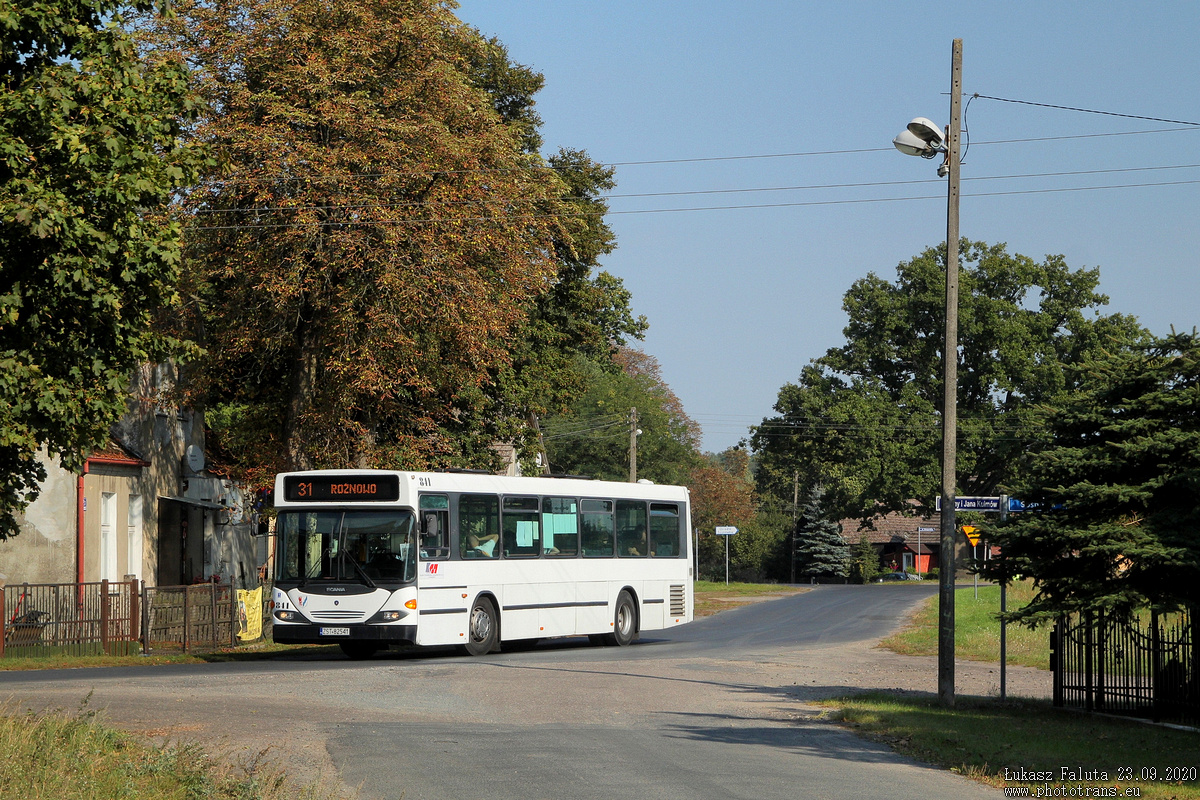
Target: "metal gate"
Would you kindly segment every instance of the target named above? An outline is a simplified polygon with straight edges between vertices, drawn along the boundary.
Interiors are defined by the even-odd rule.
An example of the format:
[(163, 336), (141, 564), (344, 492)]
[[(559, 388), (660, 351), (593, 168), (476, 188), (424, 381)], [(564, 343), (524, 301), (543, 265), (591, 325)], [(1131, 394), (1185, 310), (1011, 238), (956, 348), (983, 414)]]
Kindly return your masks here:
[(1185, 611), (1165, 616), (1150, 612), (1147, 618), (1131, 618), (1096, 612), (1060, 618), (1051, 634), (1051, 667), (1053, 671), (1053, 696), (1055, 705), (1109, 713), (1142, 716), (1157, 721), (1170, 721), (1188, 724), (1200, 724), (1200, 675), (1197, 668), (1200, 659), (1193, 615)]

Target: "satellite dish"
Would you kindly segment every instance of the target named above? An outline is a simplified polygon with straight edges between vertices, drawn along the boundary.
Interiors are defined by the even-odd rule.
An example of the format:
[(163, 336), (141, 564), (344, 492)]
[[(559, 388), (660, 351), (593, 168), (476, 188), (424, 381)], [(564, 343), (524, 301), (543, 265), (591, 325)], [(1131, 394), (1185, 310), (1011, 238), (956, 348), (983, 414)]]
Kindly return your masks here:
[(202, 448), (196, 445), (189, 445), (186, 450), (185, 458), (188, 468), (194, 473), (199, 473), (205, 468), (205, 457)]

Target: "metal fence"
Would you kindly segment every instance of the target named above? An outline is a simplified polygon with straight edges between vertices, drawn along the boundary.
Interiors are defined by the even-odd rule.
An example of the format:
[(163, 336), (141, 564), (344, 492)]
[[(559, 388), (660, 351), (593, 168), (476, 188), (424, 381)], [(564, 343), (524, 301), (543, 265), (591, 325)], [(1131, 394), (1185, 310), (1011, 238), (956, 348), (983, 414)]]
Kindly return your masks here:
[(1183, 612), (1167, 616), (1151, 613), (1141, 618), (1129, 618), (1100, 613), (1085, 613), (1060, 619), (1051, 635), (1051, 667), (1053, 671), (1053, 698), (1056, 706), (1147, 717), (1153, 720), (1200, 724), (1200, 650), (1192, 614)]
[(121, 654), (136, 652), (140, 635), (140, 600), (137, 580), (72, 584), (25, 584), (0, 587), (0, 657), (58, 654), (83, 655), (100, 653)]

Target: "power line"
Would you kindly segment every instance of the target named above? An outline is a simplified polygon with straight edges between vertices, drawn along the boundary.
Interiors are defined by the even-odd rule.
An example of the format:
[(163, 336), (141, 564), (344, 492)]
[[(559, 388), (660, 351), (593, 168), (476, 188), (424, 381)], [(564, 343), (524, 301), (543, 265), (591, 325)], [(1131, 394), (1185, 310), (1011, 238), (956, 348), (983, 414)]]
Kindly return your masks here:
[[(788, 152), (627, 161), (597, 162), (600, 167), (623, 167), (737, 161), (859, 154), (877, 152), (893, 152), (893, 147), (873, 147), (830, 150), (798, 151)], [(439, 176), (520, 172), (528, 170), (558, 170), (559, 168), (543, 164), (532, 164), (521, 167), (509, 167), (381, 172), (361, 173), (337, 178), (343, 181), (406, 177), (427, 179)], [(1145, 135), (1200, 130), (1193, 127), (1174, 128), (1015, 138), (972, 142), (972, 146), (983, 146)], [(330, 176), (320, 174), (302, 175), (285, 175), (281, 174), (249, 178), (212, 179), (204, 182), (203, 186), (233, 186), (245, 184), (316, 182), (331, 180)], [(1191, 126), (1197, 124), (1170, 120), (1163, 120)]]
[(1037, 102), (996, 97), (975, 93), (972, 98), (986, 99), (1006, 103), (1027, 105), (1046, 108), (1099, 115), (1168, 123), (1191, 126), (1200, 126), (1200, 122), (1187, 121), (1130, 114), (1059, 105)]
[[(590, 216), (595, 212), (580, 213), (526, 214), (507, 214), (490, 217), (442, 217), (415, 219), (359, 219), (274, 223), (248, 223), (229, 225), (194, 226), (192, 230), (207, 230), (211, 231), (264, 229), (357, 227), (362, 226), (403, 226), (454, 223), (463, 224), (475, 224), (501, 222), (510, 223), (561, 218), (580, 218)], [(800, 201), (792, 202), (627, 210), (608, 210), (604, 216), (782, 208), (902, 202), (946, 199), (944, 194), (903, 197)], [(1190, 185), (1198, 184), (1200, 180), (1150, 182), (1094, 186), (967, 193), (961, 195), (965, 198), (975, 198), (1124, 189)], [(254, 209), (247, 209), (245, 213), (253, 213)]]
[[(599, 196), (604, 200), (774, 192), (883, 187), (942, 183), (942, 179), (911, 179), (913, 180), (881, 181), (761, 187), (610, 194)], [(198, 215), (229, 213), (251, 213), (352, 210), (395, 208), (436, 207), (482, 205), (495, 200), (452, 200), (448, 201), (409, 201), (390, 203), (359, 203), (231, 208), (200, 208), (191, 213)], [(963, 182), (1007, 180), (1158, 171), (1200, 168), (1200, 164), (1184, 164), (1136, 167), (1015, 174), (963, 178)], [(535, 203), (546, 202), (544, 198), (516, 199), (509, 202)], [(566, 198), (567, 203), (575, 198)], [(591, 213), (601, 213), (591, 209)]]

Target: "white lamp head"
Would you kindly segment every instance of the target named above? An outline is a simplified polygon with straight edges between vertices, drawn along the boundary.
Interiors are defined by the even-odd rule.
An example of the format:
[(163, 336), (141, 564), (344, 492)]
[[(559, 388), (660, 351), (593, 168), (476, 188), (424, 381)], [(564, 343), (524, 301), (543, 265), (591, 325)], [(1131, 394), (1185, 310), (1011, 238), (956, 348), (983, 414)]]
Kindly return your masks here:
[(940, 127), (927, 118), (919, 117), (912, 120), (907, 126), (907, 130), (937, 150), (945, 149), (945, 137)]
[(931, 158), (938, 152), (930, 146), (926, 141), (920, 138), (908, 130), (904, 130), (894, 138), (893, 143), (896, 148), (901, 152), (907, 155), (921, 156), (927, 158)]

